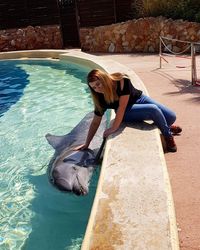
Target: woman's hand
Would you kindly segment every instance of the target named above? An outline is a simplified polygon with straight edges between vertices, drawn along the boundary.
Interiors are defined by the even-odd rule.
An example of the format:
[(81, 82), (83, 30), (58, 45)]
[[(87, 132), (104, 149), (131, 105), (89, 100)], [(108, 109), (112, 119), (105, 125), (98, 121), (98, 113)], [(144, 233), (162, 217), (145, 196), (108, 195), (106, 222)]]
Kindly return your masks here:
[(88, 145), (86, 144), (82, 144), (72, 149), (75, 151), (82, 150), (89, 148), (88, 147)]
[(107, 137), (116, 131), (112, 128), (109, 128), (105, 130), (103, 136), (103, 137)]

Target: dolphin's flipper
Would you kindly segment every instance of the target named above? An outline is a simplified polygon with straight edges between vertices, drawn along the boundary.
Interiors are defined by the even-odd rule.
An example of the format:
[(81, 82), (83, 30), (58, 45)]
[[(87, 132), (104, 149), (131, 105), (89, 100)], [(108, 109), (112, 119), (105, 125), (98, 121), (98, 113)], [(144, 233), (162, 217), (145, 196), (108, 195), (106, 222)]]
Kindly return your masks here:
[(56, 150), (62, 145), (63, 140), (63, 136), (58, 136), (52, 135), (48, 133), (48, 134), (45, 135), (46, 138), (49, 144)]
[(48, 142), (55, 150), (55, 151), (59, 151), (63, 149), (74, 145), (75, 146), (79, 145), (77, 143), (77, 142), (80, 144), (84, 143), (86, 139), (87, 131), (88, 133), (89, 126), (93, 117), (93, 112), (89, 112), (80, 123), (72, 129), (72, 131), (65, 135), (59, 136), (53, 135), (48, 133), (45, 136)]

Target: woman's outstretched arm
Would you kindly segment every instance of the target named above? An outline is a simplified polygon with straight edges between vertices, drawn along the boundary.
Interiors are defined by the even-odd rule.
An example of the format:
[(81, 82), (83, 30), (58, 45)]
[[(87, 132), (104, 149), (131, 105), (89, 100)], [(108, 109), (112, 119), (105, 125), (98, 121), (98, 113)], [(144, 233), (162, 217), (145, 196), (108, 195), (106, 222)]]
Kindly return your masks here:
[(116, 116), (110, 128), (106, 129), (104, 133), (104, 137), (108, 137), (108, 136), (116, 131), (119, 127), (123, 119), (126, 108), (128, 103), (129, 97), (131, 95), (124, 95), (119, 98), (119, 106), (116, 113)]

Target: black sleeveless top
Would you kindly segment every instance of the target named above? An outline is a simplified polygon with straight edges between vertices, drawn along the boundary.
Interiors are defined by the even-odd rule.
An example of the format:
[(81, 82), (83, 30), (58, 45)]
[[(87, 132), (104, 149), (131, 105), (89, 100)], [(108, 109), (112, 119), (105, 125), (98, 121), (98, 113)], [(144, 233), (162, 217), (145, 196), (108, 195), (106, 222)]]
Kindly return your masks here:
[[(116, 92), (118, 97), (125, 95), (130, 95), (129, 98), (129, 100), (127, 106), (132, 105), (134, 104), (141, 95), (142, 93), (142, 91), (135, 88), (132, 84), (129, 78), (124, 78), (124, 85), (122, 90), (121, 91), (120, 81), (117, 81), (117, 87)], [(98, 111), (99, 110), (95, 107), (94, 113), (98, 116), (103, 116), (104, 112), (108, 109), (114, 109), (115, 111), (118, 109), (119, 105), (119, 100), (117, 100), (111, 103), (106, 103), (105, 98), (104, 100), (104, 95), (100, 93), (98, 93), (99, 101), (102, 108), (102, 112)]]

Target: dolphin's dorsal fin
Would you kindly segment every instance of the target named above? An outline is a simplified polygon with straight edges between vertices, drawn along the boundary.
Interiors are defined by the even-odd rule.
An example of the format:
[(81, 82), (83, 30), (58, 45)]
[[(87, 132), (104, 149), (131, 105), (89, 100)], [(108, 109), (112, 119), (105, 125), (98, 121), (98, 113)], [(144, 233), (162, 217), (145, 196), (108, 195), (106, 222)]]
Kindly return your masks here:
[(49, 134), (46, 134), (45, 136), (49, 144), (56, 150), (62, 145), (63, 137), (64, 136), (57, 136)]

